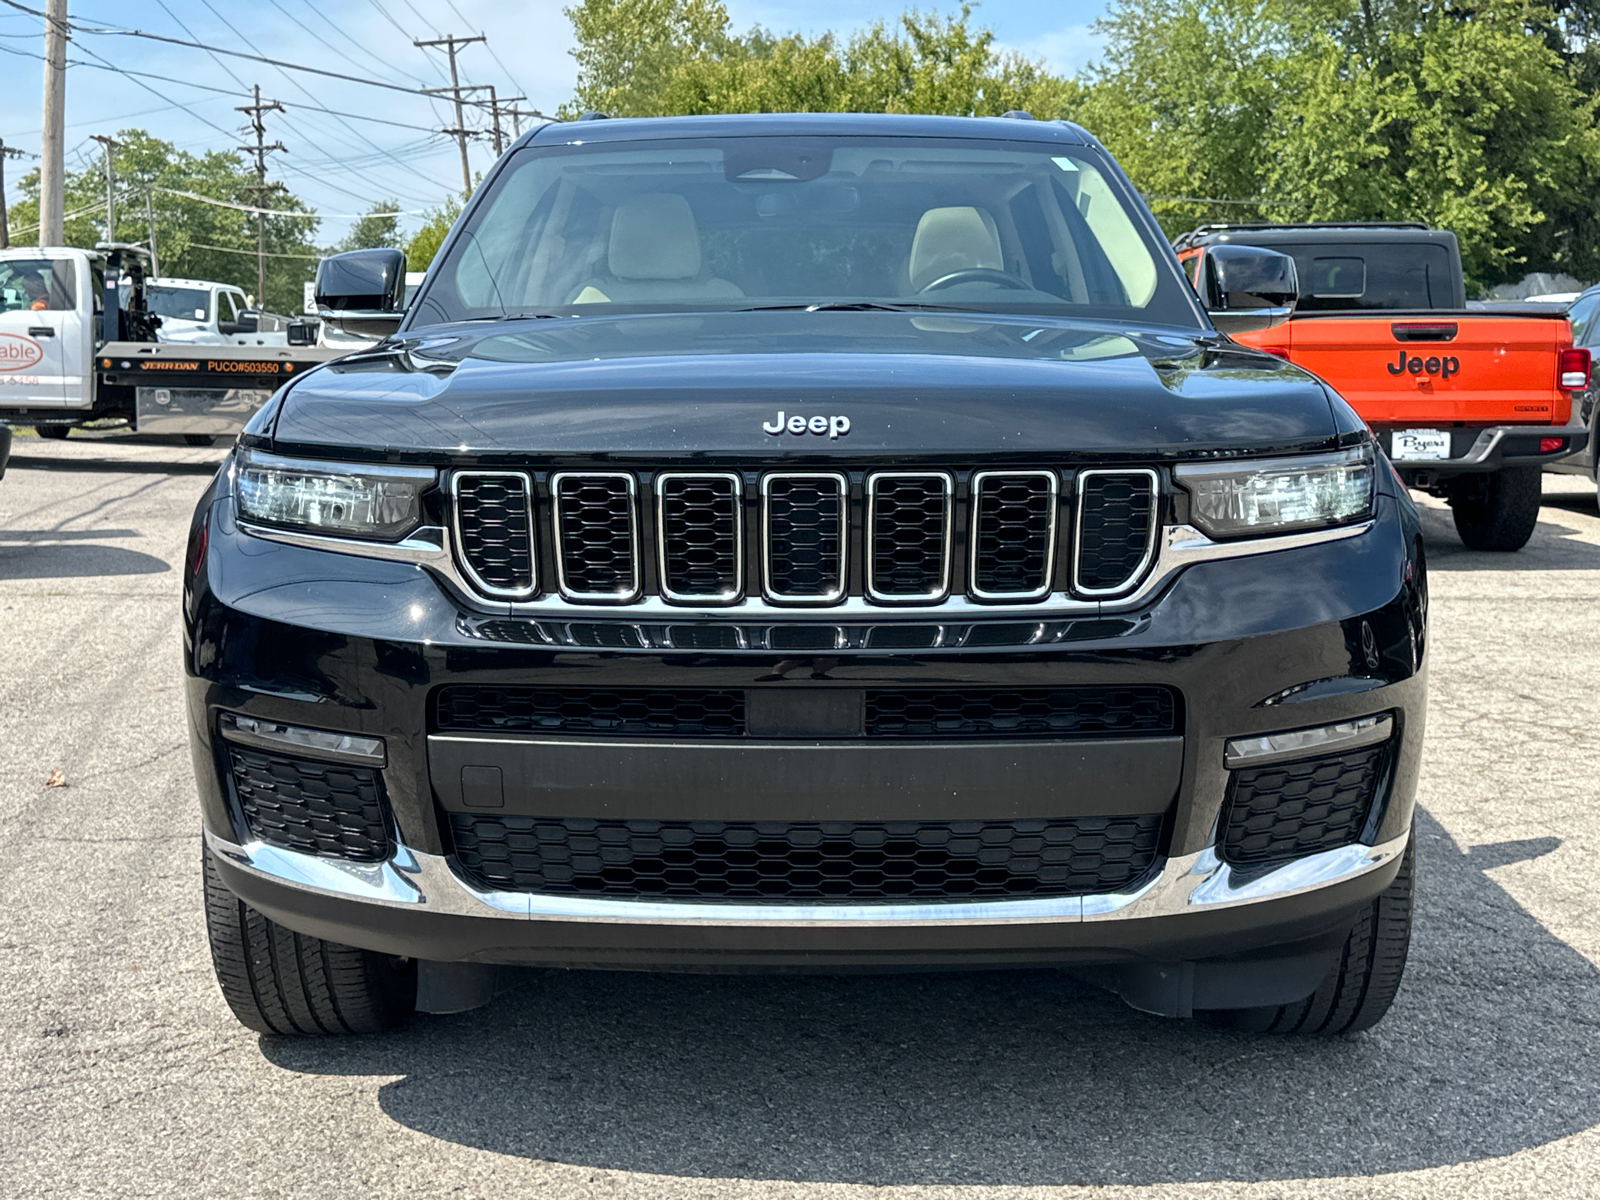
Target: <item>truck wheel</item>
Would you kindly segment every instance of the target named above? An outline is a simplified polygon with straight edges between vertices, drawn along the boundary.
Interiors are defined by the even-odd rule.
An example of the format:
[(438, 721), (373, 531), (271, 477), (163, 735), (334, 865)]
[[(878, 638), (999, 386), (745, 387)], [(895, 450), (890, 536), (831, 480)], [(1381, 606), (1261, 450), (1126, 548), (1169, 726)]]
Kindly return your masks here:
[(67, 425), (44, 425), (35, 427), (35, 431), (40, 438), (55, 440), (63, 440), (67, 438), (71, 427)]
[(239, 1022), (261, 1034), (310, 1036), (377, 1033), (403, 1025), (414, 1012), (417, 983), (417, 963), (296, 933), (263, 916), (233, 895), (222, 881), (208, 847), (202, 847), (206, 922), (214, 967), (223, 995)]
[(220, 439), (216, 436), (203, 434), (184, 434), (185, 444), (192, 447), (209, 447), (217, 445)]
[(1469, 549), (1491, 551), (1514, 551), (1523, 547), (1530, 538), (1536, 525), (1542, 497), (1542, 475), (1539, 466), (1506, 468), (1494, 473), (1472, 474), (1459, 477), (1450, 484), (1449, 500), (1458, 534)]
[(1361, 1032), (1377, 1024), (1389, 1010), (1398, 991), (1406, 963), (1412, 926), (1415, 840), (1409, 840), (1396, 879), (1362, 913), (1349, 934), (1337, 966), (1310, 997), (1293, 1004), (1206, 1013), (1216, 1023), (1243, 1031), (1325, 1036)]

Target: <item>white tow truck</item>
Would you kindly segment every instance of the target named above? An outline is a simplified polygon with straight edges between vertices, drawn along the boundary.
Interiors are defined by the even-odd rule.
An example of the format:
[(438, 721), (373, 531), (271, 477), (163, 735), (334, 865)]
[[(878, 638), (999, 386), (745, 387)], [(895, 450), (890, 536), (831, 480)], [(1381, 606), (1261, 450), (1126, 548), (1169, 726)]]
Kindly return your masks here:
[[(136, 431), (181, 434), (198, 443), (235, 435), (283, 381), (344, 351), (288, 343), (287, 332), (273, 331), (273, 343), (257, 330), (262, 315), (231, 308), (226, 285), (178, 280), (150, 281), (148, 251), (135, 245), (103, 244), (91, 250), (69, 247), (17, 247), (0, 252), (0, 422), (34, 426), (43, 437), (65, 437), (73, 426), (108, 417), (126, 419)], [(165, 316), (161, 310), (181, 302), (189, 307)], [(195, 293), (209, 288), (203, 307)], [(217, 342), (201, 340), (214, 329)]]

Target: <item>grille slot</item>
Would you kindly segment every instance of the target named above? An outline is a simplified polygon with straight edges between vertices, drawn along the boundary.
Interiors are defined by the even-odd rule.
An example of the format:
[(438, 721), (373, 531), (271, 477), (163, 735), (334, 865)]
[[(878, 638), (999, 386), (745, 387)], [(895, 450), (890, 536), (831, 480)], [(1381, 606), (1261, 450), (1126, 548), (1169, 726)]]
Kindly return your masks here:
[(558, 580), (562, 595), (572, 601), (626, 603), (638, 598), (640, 591), (636, 491), (635, 477), (625, 472), (561, 473), (551, 476)]
[(1278, 862), (1358, 842), (1377, 796), (1389, 748), (1382, 745), (1348, 753), (1232, 771), (1222, 837), (1222, 857), (1231, 864), (1250, 865)]
[(743, 593), (743, 485), (741, 477), (732, 473), (662, 473), (656, 480), (658, 547), (662, 593), (668, 600), (723, 604), (736, 602)]
[(891, 602), (940, 602), (950, 593), (953, 479), (944, 473), (882, 472), (867, 477), (866, 588), (870, 598)]
[(463, 566), (474, 585), (487, 595), (503, 598), (524, 598), (534, 593), (537, 583), (533, 537), (532, 481), (526, 473), (466, 471), (453, 475), (454, 513)]
[(568, 689), (483, 685), (453, 685), (440, 689), (435, 698), (434, 725), (439, 732), (493, 732), (560, 733), (620, 736), (738, 737), (745, 732), (745, 698), (743, 690), (687, 689), (657, 690), (640, 688)]
[(1155, 471), (1147, 469), (1083, 471), (1078, 478), (1077, 547), (1075, 577), (1076, 590), (1085, 595), (1108, 595), (1124, 591), (1136, 583), (1154, 556), (1159, 481)]
[(1026, 601), (1043, 598), (1050, 590), (1053, 583), (1059, 480), (1054, 471), (1041, 470), (1021, 472), (977, 472), (972, 482), (971, 562), (969, 588), (974, 598), (986, 600)]
[(304, 853), (367, 862), (386, 860), (391, 850), (389, 822), (377, 770), (289, 757), (228, 745), (227, 750), (234, 793), (251, 834), (269, 844)]
[(451, 813), (450, 824), (459, 868), (482, 888), (572, 895), (723, 902), (865, 903), (1086, 895), (1120, 889), (1143, 879), (1154, 866), (1162, 821), (1161, 814), (1052, 820), (913, 822), (742, 822), (566, 819)]
[(826, 604), (838, 601), (845, 594), (845, 544), (848, 516), (848, 483), (843, 475), (828, 473), (787, 473), (766, 475), (762, 481), (762, 518), (764, 537), (762, 550), (763, 590), (767, 598), (778, 602)]
[(1012, 736), (1074, 737), (1151, 736), (1178, 733), (1178, 707), (1175, 693), (1167, 687), (1153, 686), (1053, 688), (868, 690), (866, 697), (866, 727), (867, 737), (933, 739), (960, 737), (985, 738)]

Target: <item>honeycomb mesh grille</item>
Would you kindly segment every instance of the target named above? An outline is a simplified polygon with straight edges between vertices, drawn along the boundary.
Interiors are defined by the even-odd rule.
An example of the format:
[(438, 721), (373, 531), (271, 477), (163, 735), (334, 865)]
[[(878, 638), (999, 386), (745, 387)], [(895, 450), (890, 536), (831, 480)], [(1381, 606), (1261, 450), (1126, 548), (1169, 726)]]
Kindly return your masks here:
[(718, 902), (869, 903), (1084, 895), (1121, 889), (1144, 878), (1155, 864), (1162, 819), (1160, 814), (1051, 820), (914, 822), (742, 822), (563, 819), (451, 813), (450, 821), (458, 867), (475, 883), (489, 889), (607, 897)]
[(638, 591), (636, 548), (636, 515), (631, 477), (620, 475), (560, 475), (554, 481), (558, 536), (558, 551), (564, 590), (571, 595), (596, 599), (628, 599)]
[(527, 476), (510, 472), (506, 474), (462, 474), (455, 479), (455, 500), (462, 555), (467, 567), (492, 594), (525, 594), (534, 590), (535, 575), (529, 485)]
[(252, 835), (272, 845), (310, 854), (360, 861), (381, 861), (390, 854), (389, 822), (377, 770), (287, 757), (229, 745), (228, 752), (234, 792)]
[(1388, 749), (1380, 746), (1342, 754), (1232, 771), (1224, 826), (1222, 856), (1229, 863), (1252, 865), (1281, 861), (1348, 845), (1358, 841), (1374, 803)]
[(616, 688), (591, 690), (479, 685), (454, 685), (440, 689), (435, 699), (435, 728), (442, 732), (499, 732), (560, 733), (621, 736), (739, 737), (745, 732), (745, 696), (741, 690)]
[(844, 592), (844, 481), (835, 477), (799, 476), (771, 476), (766, 481), (766, 536), (767, 590), (773, 596), (796, 600), (830, 598)]
[(941, 475), (880, 475), (873, 479), (869, 536), (869, 588), (877, 595), (890, 598), (916, 599), (942, 597), (948, 584), (946, 570), (951, 532), (949, 528), (948, 479)]
[(973, 528), (973, 587), (978, 594), (988, 596), (1033, 597), (1049, 591), (1055, 533), (1056, 493), (1054, 475), (1042, 473), (984, 476), (975, 481)]
[(1118, 591), (1134, 583), (1142, 568), (1150, 546), (1155, 519), (1157, 494), (1153, 475), (1146, 471), (1096, 472), (1085, 476), (1081, 482), (1076, 577), (1079, 589), (1095, 591)]
[(729, 475), (664, 475), (658, 487), (663, 586), (669, 597), (726, 600), (736, 598), (742, 590), (743, 572), (740, 531), (743, 499), (740, 479)]
[(960, 737), (1041, 736), (1051, 737), (1156, 736), (1178, 732), (1178, 707), (1174, 691), (1160, 686), (1062, 688), (869, 690), (866, 696), (866, 730), (869, 737), (934, 739)]

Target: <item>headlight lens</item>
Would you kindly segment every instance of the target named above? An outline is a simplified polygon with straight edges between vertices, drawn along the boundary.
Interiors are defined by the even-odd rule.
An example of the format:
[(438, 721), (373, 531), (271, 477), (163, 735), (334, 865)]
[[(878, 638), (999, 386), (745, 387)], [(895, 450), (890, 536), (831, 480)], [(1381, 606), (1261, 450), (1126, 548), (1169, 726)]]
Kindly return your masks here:
[(1368, 517), (1372, 510), (1376, 462), (1371, 444), (1338, 453), (1220, 463), (1184, 464), (1174, 468), (1175, 479), (1191, 494), (1191, 520), (1208, 535), (1221, 537), (1275, 533), (1349, 523)]
[(236, 470), (236, 495), (240, 515), (248, 520), (333, 536), (395, 541), (413, 530), (421, 520), (421, 494), (436, 482), (437, 472), (432, 469), (329, 462), (286, 458), (248, 450), (241, 451)]

